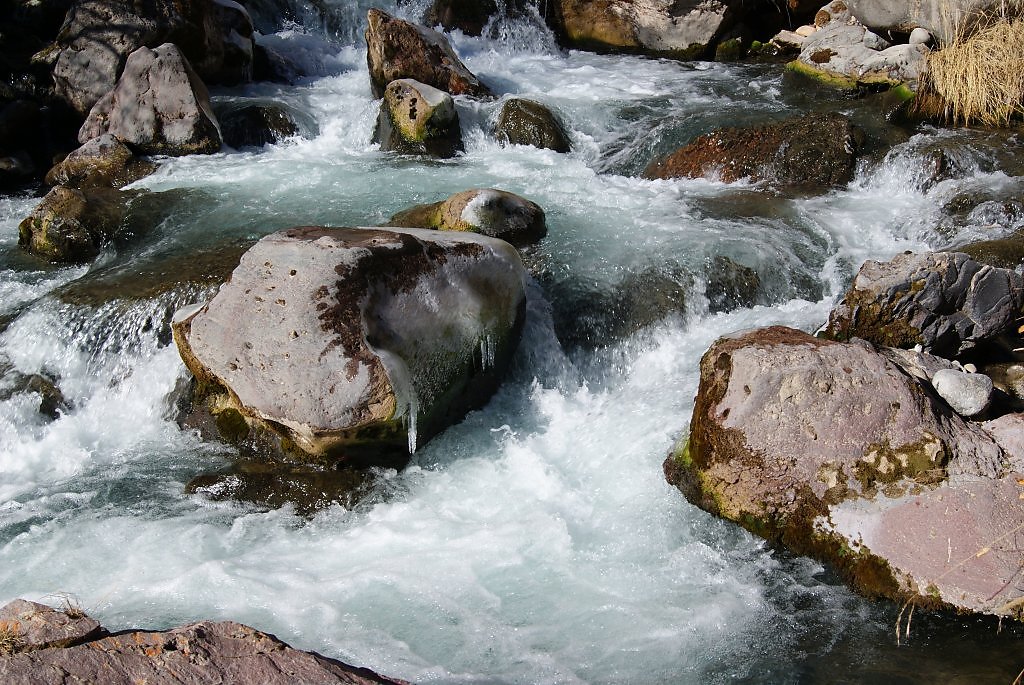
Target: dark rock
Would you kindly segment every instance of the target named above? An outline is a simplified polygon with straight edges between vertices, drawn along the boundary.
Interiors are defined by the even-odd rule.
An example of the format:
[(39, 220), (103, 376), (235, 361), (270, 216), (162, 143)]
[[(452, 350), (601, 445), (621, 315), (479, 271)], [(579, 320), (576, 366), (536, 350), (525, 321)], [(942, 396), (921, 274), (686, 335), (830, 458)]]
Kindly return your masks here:
[(642, 175), (650, 179), (714, 176), (727, 183), (741, 179), (766, 180), (785, 187), (811, 190), (847, 183), (852, 179), (858, 150), (863, 143), (863, 133), (845, 117), (837, 113), (813, 113), (774, 124), (750, 128), (729, 128), (702, 135), (664, 160), (651, 163)]
[(261, 147), (267, 144), (273, 144), (298, 134), (299, 130), (295, 122), (284, 107), (276, 105), (251, 105), (222, 114), (219, 118), (221, 133), (225, 144), (235, 148), (250, 147)]
[(210, 107), (208, 93), (204, 85), (175, 45), (167, 43), (154, 49), (141, 48), (130, 55), (116, 87), (95, 104), (79, 133), (80, 143), (107, 133), (112, 134), (144, 154), (182, 155), (217, 152), (222, 145), (217, 121)]
[(388, 222), (388, 226), (414, 228), (423, 228), (447, 231), (469, 231), (501, 239), (517, 246), (523, 246), (535, 243), (547, 235), (547, 230), (544, 211), (534, 203), (514, 194), (494, 189), (474, 189), (458, 193), (440, 202), (416, 206), (395, 215)]
[(368, 27), (365, 34), (368, 51), (367, 57), (372, 91), (376, 98), (382, 97), (387, 84), (398, 79), (412, 79), (454, 95), (491, 96), (491, 91), (470, 72), (457, 56), (444, 36), (431, 29), (413, 24), (393, 17), (377, 9), (371, 9), (368, 13)]
[(760, 288), (760, 279), (756, 271), (725, 256), (719, 255), (711, 259), (708, 268), (706, 295), (710, 312), (730, 311), (742, 307), (751, 307), (756, 303)]
[[(99, 636), (102, 631), (99, 623), (78, 611), (57, 611), (48, 606), (20, 599), (16, 599), (0, 608), (0, 631), (6, 631), (17, 635), (17, 652), (24, 653), (47, 649), (64, 648), (83, 643)], [(0, 651), (0, 664), (4, 655)]]
[(113, 135), (105, 134), (88, 141), (79, 148), (70, 153), (65, 159), (50, 169), (45, 178), (48, 185), (60, 185), (70, 188), (105, 187), (120, 188), (155, 172), (158, 167), (155, 163), (136, 157), (131, 150)]
[(38, 395), (40, 399), (38, 410), (41, 415), (52, 420), (59, 418), (60, 414), (67, 411), (69, 406), (62, 392), (55, 381), (39, 374), (32, 374), (26, 375), (9, 368), (0, 365), (0, 371), (5, 381), (0, 387), (0, 400), (7, 400), (17, 394), (28, 392)]
[(1013, 271), (980, 264), (963, 253), (904, 253), (887, 262), (867, 261), (860, 269), (850, 289), (830, 315), (825, 334), (839, 341), (857, 337), (890, 347), (912, 347), (919, 344), (928, 352), (952, 359), (982, 341), (993, 338), (1012, 327), (1024, 303), (1024, 279)]
[(187, 367), (197, 379), (194, 408), (208, 412), (220, 435), (247, 448), (262, 449), (299, 461), (360, 466), (395, 461), (482, 403), (494, 392), (518, 342), (525, 308), (525, 269), (513, 246), (486, 236), (406, 229), (303, 228), (280, 231), (261, 240), (243, 256), (231, 278), (208, 304), (179, 314), (173, 324), (174, 338)]
[(44, 259), (54, 262), (83, 262), (91, 260), (98, 254), (103, 244), (110, 240), (121, 226), (127, 211), (127, 204), (133, 198), (131, 194), (105, 188), (90, 188), (78, 190), (56, 185), (42, 200), (29, 216), (19, 224), (19, 246)]
[(869, 595), (985, 613), (1009, 613), (1004, 593), (1019, 564), (1011, 547), (989, 545), (1024, 520), (1024, 500), (1002, 450), (989, 433), (946, 409), (918, 379), (867, 343), (844, 344), (824, 341), (791, 329), (775, 327), (735, 334), (718, 340), (701, 359), (701, 377), (689, 436), (665, 462), (666, 476), (697, 506), (736, 522), (757, 534), (833, 564), (859, 590)]
[(498, 11), (498, 5), (496, 0), (434, 0), (427, 11), (424, 20), (428, 26), (441, 26), (447, 30), (460, 29), (467, 35), (480, 36), (484, 27), (492, 15)]
[(542, 104), (521, 98), (513, 98), (506, 101), (500, 112), (495, 133), (497, 139), (505, 144), (520, 145), (529, 145), (540, 148), (550, 149), (562, 153), (570, 152), (571, 145), (562, 125), (554, 114)]
[(423, 154), (443, 158), (450, 158), (463, 149), (460, 124), (454, 102), (449, 94), (433, 87), (410, 79), (400, 79), (390, 83), (385, 90), (372, 142), (379, 142), (382, 150), (410, 154)]
[(957, 249), (977, 262), (994, 267), (1013, 270), (1024, 263), (1024, 236), (1019, 233), (1015, 233), (1006, 237), (974, 242)]
[(309, 652), (296, 651), (273, 636), (234, 622), (199, 622), (166, 631), (130, 631), (99, 638), (94, 632), (83, 636), (77, 625), (84, 622), (99, 628), (92, 619), (76, 619), (38, 604), (16, 600), (1, 611), (32, 612), (32, 635), (60, 634), (63, 630), (89, 641), (68, 646), (52, 642), (31, 651), (19, 651), (10, 655), (0, 655), (0, 680), (7, 685), (37, 685), (73, 682), (124, 685), (171, 683), (198, 685), (208, 683), (255, 683), (274, 685), (343, 683), (348, 685), (407, 684)]

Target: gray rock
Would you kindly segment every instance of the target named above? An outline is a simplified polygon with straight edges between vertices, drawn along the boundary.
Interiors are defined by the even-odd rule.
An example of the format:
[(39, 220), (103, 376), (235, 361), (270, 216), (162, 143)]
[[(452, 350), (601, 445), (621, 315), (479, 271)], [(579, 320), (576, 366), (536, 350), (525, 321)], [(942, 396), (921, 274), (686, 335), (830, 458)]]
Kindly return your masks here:
[(842, 341), (856, 336), (884, 346), (909, 347), (920, 344), (926, 352), (950, 358), (974, 347), (976, 343), (996, 336), (1013, 325), (1024, 303), (1024, 280), (1016, 272), (980, 264), (963, 253), (904, 253), (887, 262), (866, 261), (843, 299), (831, 313), (824, 333)]
[(454, 102), (449, 94), (433, 87), (410, 79), (399, 79), (388, 84), (383, 97), (372, 142), (379, 142), (382, 150), (411, 154), (424, 154), (447, 159), (463, 149), (460, 123)]
[(20, 599), (17, 599), (0, 608), (0, 631), (8, 631), (17, 635), (17, 651), (26, 652), (54, 648), (63, 648), (82, 643), (98, 636), (101, 632), (100, 623), (77, 611), (69, 613), (55, 610), (48, 606)]
[[(204, 621), (165, 631), (133, 631), (97, 638), (98, 624), (90, 619), (71, 619), (67, 615), (33, 603), (17, 600), (4, 609), (17, 605), (16, 611), (34, 612), (29, 640), (47, 640), (33, 642), (36, 651), (20, 651), (12, 655), (0, 656), (0, 680), (7, 685), (45, 685), (72, 682), (111, 685), (163, 684), (250, 683), (273, 685), (342, 683), (348, 685), (407, 684), (309, 652), (295, 650), (272, 636), (238, 623)], [(68, 646), (61, 643), (59, 636), (65, 633), (89, 642)], [(93, 633), (83, 634), (83, 625), (93, 626)]]
[(496, 139), (505, 144), (528, 145), (564, 153), (569, 152), (571, 147), (568, 137), (561, 123), (549, 109), (540, 103), (520, 98), (513, 98), (506, 101), (499, 114), (495, 132)]
[(272, 449), (298, 460), (349, 464), (394, 462), (486, 400), (496, 388), (518, 342), (525, 309), (525, 270), (516, 250), (506, 242), (480, 235), (408, 229), (303, 228), (280, 231), (259, 241), (242, 258), (231, 278), (208, 304), (177, 315), (172, 329), (181, 355), (197, 381), (196, 404), (208, 410), (222, 436), (232, 441)]
[(907, 3), (884, 0), (846, 0), (850, 10), (861, 22), (875, 30), (908, 33), (919, 27), (927, 30), (941, 41), (945, 41), (950, 38), (949, 29), (957, 24), (961, 18), (986, 9), (999, 8), (1001, 3), (997, 0), (919, 0)]
[(61, 185), (71, 188), (79, 188), (100, 186), (105, 187), (120, 188), (153, 173), (157, 168), (156, 163), (136, 157), (128, 147), (111, 134), (105, 134), (87, 141), (79, 148), (73, 151), (62, 161), (50, 169), (45, 179), (49, 185)]
[(168, 43), (153, 49), (141, 48), (131, 54), (115, 88), (96, 103), (79, 132), (80, 143), (109, 132), (144, 154), (181, 155), (216, 152), (222, 145), (217, 121), (210, 107), (208, 93), (204, 85), (175, 45)]
[(1024, 413), (1010, 413), (982, 423), (982, 427), (988, 432), (1004, 451), (1008, 461), (1008, 469), (1013, 472), (1024, 473)]
[(979, 415), (988, 407), (991, 400), (993, 388), (992, 380), (984, 374), (970, 373), (954, 369), (943, 369), (935, 372), (931, 381), (936, 393), (940, 396), (960, 415), (969, 418)]
[(368, 11), (368, 27), (365, 34), (368, 52), (367, 58), (372, 91), (375, 97), (382, 97), (387, 84), (398, 79), (412, 79), (454, 95), (462, 94), (478, 96), (488, 96), (492, 93), (460, 60), (446, 39), (436, 31), (395, 18), (376, 8)]
[(820, 8), (815, 15), (814, 20), (814, 26), (819, 29), (833, 22), (840, 23), (846, 23), (850, 21), (852, 16), (847, 3), (845, 0), (833, 0), (826, 5)]
[(533, 202), (514, 194), (495, 189), (473, 189), (458, 193), (440, 202), (416, 206), (395, 215), (388, 222), (388, 226), (435, 229), (446, 231), (469, 231), (501, 239), (517, 246), (522, 246), (538, 242), (548, 233), (543, 209)]
[(735, 334), (718, 340), (701, 359), (701, 378), (689, 436), (665, 462), (666, 476), (694, 503), (796, 551), (831, 562), (858, 589), (870, 595), (984, 613), (1009, 614), (1005, 588), (1020, 566), (1014, 551), (992, 547), (993, 559), (978, 553), (1015, 526), (1024, 523), (1024, 500), (1002, 450), (989, 433), (938, 404), (926, 387), (863, 341), (846, 344), (821, 340), (792, 329), (775, 327)]
[(930, 32), (924, 28), (919, 27), (910, 32), (908, 43), (912, 45), (920, 44), (923, 45), (929, 45), (933, 42), (933, 38)]
[(893, 46), (852, 18), (828, 22), (806, 39), (796, 60), (789, 65), (791, 69), (835, 85), (849, 88), (865, 85), (898, 85), (907, 83), (914, 87), (927, 67), (927, 47), (921, 44), (906, 44)]

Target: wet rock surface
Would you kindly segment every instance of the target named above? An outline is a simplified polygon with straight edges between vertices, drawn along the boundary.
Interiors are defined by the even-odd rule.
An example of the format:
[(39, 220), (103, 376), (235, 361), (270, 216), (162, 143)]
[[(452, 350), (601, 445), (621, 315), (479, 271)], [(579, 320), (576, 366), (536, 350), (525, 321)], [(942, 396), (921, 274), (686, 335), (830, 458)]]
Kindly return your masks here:
[(831, 562), (857, 588), (869, 595), (1010, 616), (1019, 612), (1013, 582), (1012, 544), (1006, 538), (1024, 525), (1021, 479), (997, 441), (981, 425), (968, 423), (939, 403), (922, 382), (869, 344), (826, 342), (790, 328), (775, 327), (721, 337), (702, 358), (700, 383), (689, 437), (665, 462), (666, 476), (694, 503), (796, 551)]
[(293, 649), (273, 636), (238, 623), (203, 621), (164, 631), (128, 631), (110, 635), (94, 620), (23, 600), (16, 600), (0, 609), (0, 627), (15, 631), (18, 636), (12, 653), (0, 655), (0, 680), (9, 685), (32, 685), (75, 682), (115, 685), (202, 683), (259, 683), (284, 685), (293, 683), (398, 684), (404, 683), (313, 653)]
[(416, 206), (392, 216), (388, 222), (389, 226), (433, 229), (445, 231), (468, 231), (504, 240), (516, 246), (523, 246), (539, 242), (547, 233), (547, 229), (544, 210), (536, 204), (517, 195), (496, 189), (473, 189), (458, 193), (440, 202)]
[(426, 84), (410, 79), (399, 79), (388, 84), (383, 97), (372, 142), (379, 142), (382, 150), (410, 154), (423, 154), (441, 158), (450, 158), (463, 149), (460, 123), (454, 102), (449, 94)]
[(700, 136), (665, 159), (651, 163), (643, 173), (644, 178), (659, 179), (708, 176), (731, 182), (746, 178), (757, 181), (764, 180), (784, 187), (807, 190), (820, 189), (849, 182), (852, 178), (858, 151), (863, 143), (863, 133), (842, 115), (837, 113), (814, 113), (770, 125), (748, 128), (727, 128)]
[(104, 134), (88, 141), (72, 152), (61, 162), (53, 166), (47, 174), (45, 180), (49, 185), (60, 185), (71, 188), (100, 187), (120, 188), (153, 173), (158, 167), (155, 163), (138, 157), (121, 141), (111, 134)]
[(368, 26), (365, 36), (368, 50), (367, 57), (372, 90), (375, 97), (382, 97), (388, 84), (398, 79), (412, 79), (454, 95), (490, 96), (491, 92), (460, 60), (444, 36), (431, 29), (398, 19), (376, 9), (368, 11)]
[(528, 145), (563, 153), (570, 152), (571, 144), (562, 124), (550, 109), (539, 103), (521, 98), (512, 98), (505, 102), (499, 114), (494, 137), (504, 144), (519, 145)]
[(103, 245), (111, 240), (124, 221), (132, 194), (105, 188), (90, 188), (79, 190), (56, 186), (47, 194), (33, 211), (19, 226), (19, 246), (35, 255), (48, 261), (72, 263), (89, 261), (97, 255)]
[(299, 133), (299, 128), (287, 109), (277, 105), (250, 105), (224, 113), (219, 116), (220, 129), (224, 143), (234, 148), (251, 147), (259, 147), (280, 142)]
[(196, 378), (195, 407), (207, 413), (222, 438), (300, 461), (357, 466), (391, 464), (487, 399), (494, 392), (517, 344), (525, 308), (525, 271), (515, 249), (503, 241), (473, 234), (401, 229), (335, 229), (304, 227), (278, 232), (261, 240), (243, 256), (231, 279), (208, 304), (180, 315), (174, 323), (174, 337), (187, 367)]
[(888, 262), (867, 261), (860, 269), (849, 291), (831, 314), (825, 334), (836, 339), (845, 340), (855, 336), (889, 347), (912, 347), (920, 343), (926, 351), (950, 358), (969, 350), (980, 342), (994, 337), (1011, 327), (1024, 305), (1024, 280), (1015, 272), (978, 263), (963, 253), (940, 253), (899, 254)]
[(221, 137), (217, 121), (210, 107), (209, 96), (205, 86), (175, 44), (166, 43), (154, 49), (141, 48), (130, 55), (116, 86), (96, 103), (79, 132), (79, 140), (84, 143), (93, 138), (110, 133), (144, 154), (182, 155), (217, 152), (221, 146)]

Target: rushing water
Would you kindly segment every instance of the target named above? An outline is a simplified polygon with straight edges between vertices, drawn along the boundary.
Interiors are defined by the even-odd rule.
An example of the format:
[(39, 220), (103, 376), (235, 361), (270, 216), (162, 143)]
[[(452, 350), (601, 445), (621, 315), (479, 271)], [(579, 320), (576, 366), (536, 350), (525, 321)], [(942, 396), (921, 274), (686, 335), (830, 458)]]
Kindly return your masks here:
[[(275, 146), (171, 160), (137, 186), (159, 192), (155, 218), (86, 267), (46, 267), (17, 250), (17, 223), (36, 202), (27, 196), (0, 198), (0, 601), (69, 592), (108, 627), (162, 627), (202, 618), (232, 618), (272, 632), (292, 643), (414, 681), (474, 683), (653, 683), (1010, 682), (1022, 665), (1019, 629), (980, 620), (918, 615), (899, 645), (893, 631), (900, 606), (858, 598), (814, 561), (788, 555), (690, 505), (662, 478), (661, 461), (689, 423), (700, 355), (717, 336), (735, 329), (781, 323), (813, 331), (863, 260), (1004, 234), (1024, 224), (1018, 144), (1013, 134), (895, 129), (881, 123), (875, 99), (848, 100), (784, 79), (780, 67), (671, 62), (558, 51), (537, 22), (497, 22), (486, 39), (452, 38), (471, 69), (499, 92), (528, 96), (557, 109), (572, 134), (572, 154), (498, 145), (488, 133), (500, 103), (457, 98), (467, 151), (453, 160), (428, 161), (383, 154), (369, 141), (378, 107), (370, 95), (359, 23), (367, 3), (339, 4), (326, 34), (290, 25), (265, 39), (313, 74), (293, 86), (261, 84), (215, 93), (219, 106), (272, 98), (295, 111), (305, 135)], [(228, 465), (233, 452), (178, 426), (174, 417), (188, 376), (167, 333), (171, 311), (212, 293), (211, 273), (262, 234), (295, 224), (376, 225), (403, 208), (473, 187), (499, 187), (533, 199), (546, 209), (550, 235), (525, 255), (534, 272), (526, 332), (509, 378), (489, 405), (417, 450), (410, 468), (377, 473), (367, 496), (351, 509), (331, 506), (311, 516), (182, 493), (190, 478)], [(765, 186), (708, 180), (648, 181), (635, 177), (649, 159), (714, 126), (772, 120), (808, 109), (839, 109), (865, 124), (876, 143), (850, 186), (814, 196), (781, 194)], [(625, 288), (630, 275), (650, 272), (676, 279), (686, 291), (686, 306), (633, 334), (562, 346), (555, 331), (572, 335), (578, 306)], [(704, 286), (717, 255), (755, 269), (761, 281), (756, 306), (711, 314)], [(35, 374), (56, 382), (62, 395), (56, 420), (40, 414), (40, 386), (25, 383)], [(950, 161), (948, 178), (933, 181), (924, 171), (930, 154), (941, 148)], [(398, 7), (410, 17), (423, 8)]]

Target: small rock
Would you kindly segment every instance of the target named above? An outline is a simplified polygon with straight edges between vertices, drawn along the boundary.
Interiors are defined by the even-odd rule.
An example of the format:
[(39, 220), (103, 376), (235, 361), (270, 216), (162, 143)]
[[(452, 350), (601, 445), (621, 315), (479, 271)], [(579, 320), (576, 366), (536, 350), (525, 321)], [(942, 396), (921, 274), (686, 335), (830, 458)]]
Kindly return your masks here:
[(909, 44), (914, 45), (931, 45), (933, 38), (931, 34), (928, 30), (921, 27), (916, 27), (910, 34), (908, 41)]
[(571, 146), (567, 135), (560, 121), (546, 106), (536, 102), (520, 98), (512, 98), (505, 102), (499, 114), (495, 135), (500, 142), (513, 145), (530, 145), (535, 147), (549, 149), (562, 153), (569, 152)]
[(277, 105), (250, 105), (222, 114), (219, 118), (221, 132), (224, 143), (234, 148), (257, 147), (280, 142), (299, 133), (298, 127), (285, 108)]
[(440, 202), (416, 206), (395, 215), (388, 222), (389, 226), (432, 229), (448, 231), (469, 231), (501, 239), (518, 246), (536, 243), (547, 234), (544, 210), (540, 206), (517, 195), (496, 189), (474, 189), (458, 193)]
[(108, 132), (145, 154), (181, 155), (217, 152), (222, 145), (217, 121), (210, 107), (209, 96), (205, 86), (176, 46), (169, 42), (154, 49), (140, 48), (129, 56), (123, 72), (114, 89), (102, 97), (91, 110), (79, 133), (80, 143)]
[(833, 0), (819, 9), (814, 18), (814, 24), (815, 28), (821, 28), (828, 24), (833, 22), (840, 23), (847, 23), (851, 18), (851, 14), (848, 6), (845, 0)]
[(426, 154), (442, 158), (451, 157), (463, 149), (459, 119), (453, 100), (449, 94), (433, 87), (410, 79), (399, 79), (388, 84), (381, 106), (373, 141), (381, 143), (381, 150), (412, 154)]
[(73, 151), (62, 161), (50, 169), (45, 179), (49, 185), (60, 185), (70, 188), (103, 187), (120, 188), (153, 173), (158, 167), (155, 163), (136, 157), (126, 145), (111, 134), (104, 134), (88, 141), (79, 148)]
[(722, 255), (717, 255), (709, 262), (706, 289), (706, 295), (710, 312), (730, 311), (739, 307), (750, 307), (755, 304), (760, 288), (760, 279), (756, 271)]
[(817, 31), (817, 27), (812, 25), (804, 25), (797, 28), (794, 32), (798, 35), (806, 38), (811, 35), (816, 31)]
[(933, 386), (936, 392), (960, 415), (969, 418), (974, 417), (984, 412), (990, 403), (993, 387), (992, 380), (984, 374), (968, 373), (952, 369), (943, 369), (936, 372), (931, 380)]

